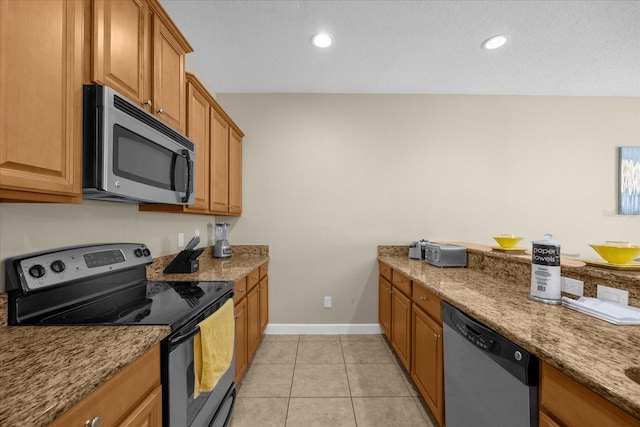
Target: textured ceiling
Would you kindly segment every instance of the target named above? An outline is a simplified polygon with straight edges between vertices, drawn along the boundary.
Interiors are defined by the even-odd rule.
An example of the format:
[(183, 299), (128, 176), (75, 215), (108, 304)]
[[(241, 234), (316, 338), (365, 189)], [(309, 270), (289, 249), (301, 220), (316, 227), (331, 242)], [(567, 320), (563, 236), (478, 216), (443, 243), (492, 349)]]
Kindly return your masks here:
[[(189, 65), (213, 91), (220, 93), (369, 93), (494, 94), (585, 96), (640, 96), (640, 1), (419, 1), (250, 1), (160, 0), (162, 4), (196, 51), (188, 56)], [(511, 42), (498, 51), (484, 51), (480, 44), (489, 37), (501, 33), (510, 33)], [(321, 30), (331, 32), (335, 43), (328, 49), (315, 48), (310, 42), (312, 35)]]

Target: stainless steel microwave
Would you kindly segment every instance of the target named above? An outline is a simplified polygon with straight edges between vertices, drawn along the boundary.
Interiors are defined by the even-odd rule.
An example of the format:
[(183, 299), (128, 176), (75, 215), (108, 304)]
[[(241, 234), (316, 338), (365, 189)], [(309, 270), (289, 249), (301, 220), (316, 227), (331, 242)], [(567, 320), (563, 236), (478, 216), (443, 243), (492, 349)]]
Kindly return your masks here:
[(193, 142), (178, 132), (109, 87), (100, 85), (83, 85), (83, 198), (144, 204), (153, 203), (186, 205), (194, 203), (193, 185), (194, 181), (195, 147)]

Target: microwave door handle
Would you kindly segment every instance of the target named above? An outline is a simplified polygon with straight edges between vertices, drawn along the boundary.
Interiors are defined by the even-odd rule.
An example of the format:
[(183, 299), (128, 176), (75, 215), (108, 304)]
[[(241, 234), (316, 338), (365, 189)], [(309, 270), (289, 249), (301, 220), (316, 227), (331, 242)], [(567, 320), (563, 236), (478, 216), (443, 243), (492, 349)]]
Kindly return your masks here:
[(192, 183), (193, 182), (192, 175), (193, 171), (192, 170), (192, 162), (190, 158), (189, 151), (187, 150), (182, 150), (182, 153), (186, 156), (187, 172), (188, 181), (187, 188), (185, 194), (182, 199), (183, 204), (189, 201), (190, 194), (193, 190)]

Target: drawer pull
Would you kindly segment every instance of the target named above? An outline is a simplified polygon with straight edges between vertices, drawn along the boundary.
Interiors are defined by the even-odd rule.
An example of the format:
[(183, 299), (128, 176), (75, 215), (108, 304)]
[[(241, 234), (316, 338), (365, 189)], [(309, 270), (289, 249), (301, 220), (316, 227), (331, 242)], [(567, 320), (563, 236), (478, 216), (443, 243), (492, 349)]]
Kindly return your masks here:
[(101, 418), (98, 416), (90, 420), (87, 420), (85, 423), (85, 427), (99, 427), (101, 424)]
[(434, 334), (434, 339), (437, 340), (441, 337), (440, 336), (439, 334)]

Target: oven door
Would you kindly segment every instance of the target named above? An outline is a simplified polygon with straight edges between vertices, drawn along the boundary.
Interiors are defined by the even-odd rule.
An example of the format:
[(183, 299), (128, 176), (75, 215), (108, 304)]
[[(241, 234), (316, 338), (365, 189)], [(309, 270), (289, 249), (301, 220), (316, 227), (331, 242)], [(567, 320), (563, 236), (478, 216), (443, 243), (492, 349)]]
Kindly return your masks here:
[(225, 427), (229, 425), (232, 417), (236, 394), (234, 381), (235, 367), (235, 343), (231, 342), (234, 351), (230, 366), (222, 375), (212, 391), (208, 392), (202, 392), (194, 399), (194, 338), (200, 332), (197, 324), (212, 314), (228, 300), (234, 298), (231, 292), (215, 303), (196, 319), (174, 333), (165, 340), (165, 350), (163, 366), (163, 399), (164, 405), (163, 414), (165, 427)]

